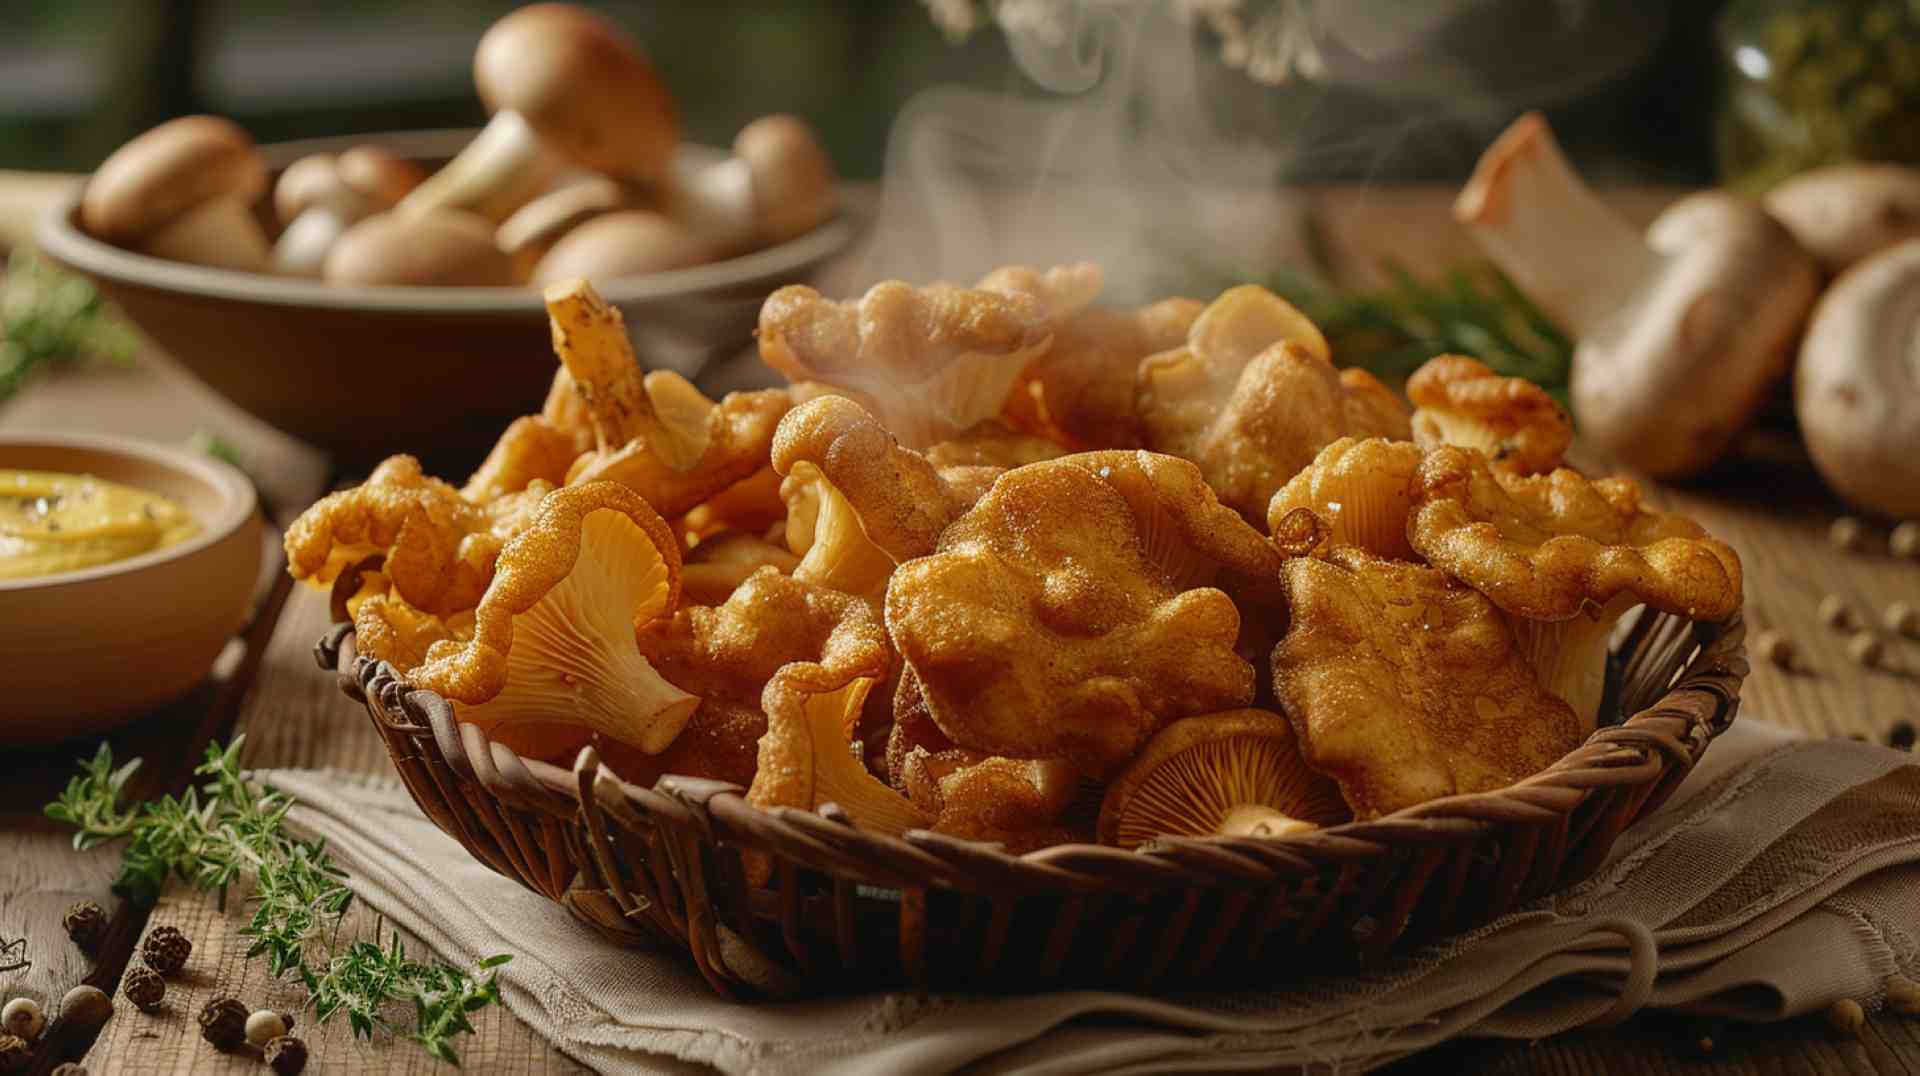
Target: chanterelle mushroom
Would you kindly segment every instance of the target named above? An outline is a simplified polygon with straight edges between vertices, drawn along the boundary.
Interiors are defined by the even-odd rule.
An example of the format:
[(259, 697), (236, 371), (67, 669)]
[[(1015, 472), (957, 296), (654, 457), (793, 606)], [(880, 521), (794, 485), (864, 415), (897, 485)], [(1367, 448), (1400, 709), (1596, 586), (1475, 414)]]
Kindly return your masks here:
[(1181, 719), (1159, 732), (1108, 786), (1096, 826), (1099, 841), (1131, 849), (1159, 836), (1276, 836), (1337, 824), (1350, 816), (1337, 785), (1307, 766), (1287, 718), (1259, 709), (1242, 709)]
[(722, 251), (735, 252), (784, 242), (809, 232), (832, 216), (837, 206), (834, 166), (808, 124), (795, 116), (780, 114), (762, 117), (743, 128), (734, 140), (732, 157), (717, 163), (698, 162), (685, 155), (677, 156), (669, 173), (667, 204), (672, 216), (705, 242)]
[(1441, 355), (1427, 361), (1408, 378), (1407, 392), (1416, 409), (1411, 422), (1415, 442), (1423, 446), (1445, 443), (1480, 449), (1498, 468), (1521, 474), (1547, 473), (1559, 467), (1573, 436), (1568, 416), (1546, 391), (1524, 378), (1498, 376), (1480, 361), (1460, 355)]
[(274, 190), (274, 207), (284, 227), (273, 249), (273, 265), (279, 272), (301, 276), (318, 276), (330, 248), (351, 225), (373, 213), (388, 210), (424, 179), (426, 173), (417, 165), (378, 146), (362, 144), (338, 156), (318, 153), (298, 160), (283, 172)]
[(1920, 169), (1904, 165), (1873, 163), (1847, 163), (1801, 173), (1767, 192), (1765, 206), (1821, 264), (1824, 271), (1833, 276), (1879, 251), (1920, 236)]
[(1582, 434), (1617, 458), (1659, 478), (1697, 473), (1718, 458), (1787, 370), (1794, 342), (1814, 299), (1819, 275), (1812, 257), (1756, 203), (1722, 191), (1685, 197), (1657, 218), (1642, 239), (1575, 175), (1539, 114), (1520, 118), (1488, 149), (1455, 204), (1455, 213), (1499, 266), (1579, 339), (1572, 370), (1571, 400)]
[(373, 215), (352, 226), (332, 245), (323, 265), (322, 278), (330, 284), (372, 286), (504, 286), (512, 283), (511, 261), (494, 245), (492, 229), (479, 217), (453, 209), (405, 216), (392, 212)]
[(493, 24), (479, 42), (474, 59), (474, 84), (494, 117), (476, 140), (401, 203), (403, 215), (441, 208), (466, 208), (498, 223), (541, 192), (567, 163), (625, 181), (649, 185), (661, 180), (679, 138), (677, 111), (671, 96), (637, 43), (606, 18), (574, 4), (546, 3), (522, 7)]
[(229, 120), (212, 116), (189, 116), (163, 123), (128, 142), (103, 162), (86, 184), (80, 207), (80, 222), (89, 233), (105, 241), (160, 257), (194, 264), (262, 272), (269, 265), (269, 244), (252, 212), (252, 204), (266, 189), (266, 167), (247, 133)]
[(1795, 385), (1796, 412), (1806, 444), (1822, 476), (1839, 495), (1865, 508), (1896, 518), (1920, 517), (1920, 238), (1881, 252), (1847, 271), (1822, 297), (1801, 347)]

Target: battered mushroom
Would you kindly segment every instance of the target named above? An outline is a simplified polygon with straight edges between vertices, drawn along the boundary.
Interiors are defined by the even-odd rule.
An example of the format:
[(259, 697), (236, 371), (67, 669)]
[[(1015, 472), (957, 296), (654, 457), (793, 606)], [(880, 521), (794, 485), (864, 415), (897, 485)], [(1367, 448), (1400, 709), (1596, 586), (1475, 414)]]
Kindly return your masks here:
[(1132, 309), (1090, 307), (1062, 321), (1049, 348), (1028, 369), (1025, 382), (1009, 399), (1006, 412), (1017, 427), (1030, 430), (1073, 449), (1132, 448), (1142, 444), (1135, 414), (1134, 380), (1139, 363), (1148, 356), (1180, 346), (1205, 304), (1193, 299), (1173, 298)]
[(1562, 156), (1541, 116), (1532, 113), (1518, 120), (1488, 149), (1455, 204), (1455, 215), (1529, 296), (1579, 338), (1570, 382), (1572, 405), (1583, 434), (1617, 458), (1660, 478), (1696, 473), (1718, 459), (1787, 370), (1795, 340), (1815, 297), (1819, 275), (1812, 257), (1758, 204), (1726, 192), (1695, 193), (1667, 209), (1641, 238), (1587, 188)]
[(1835, 276), (1875, 253), (1911, 239), (1920, 239), (1920, 170), (1906, 165), (1850, 162), (1809, 171), (1790, 178), (1766, 193), (1764, 205), (1820, 263), (1825, 273)]
[(1570, 420), (1555, 400), (1536, 384), (1523, 378), (1501, 377), (1478, 360), (1458, 355), (1441, 355), (1427, 361), (1407, 380), (1407, 393), (1416, 408), (1412, 421), (1413, 440), (1424, 446), (1446, 443), (1477, 449), (1488, 456), (1496, 468), (1519, 474), (1541, 474), (1558, 468), (1573, 435)]
[(1015, 855), (1080, 838), (1064, 819), (1082, 787), (1074, 768), (1063, 760), (1009, 759), (956, 748), (936, 752), (917, 747), (906, 757), (900, 778), (910, 800), (930, 819), (925, 828), (965, 839), (993, 842)]
[(329, 284), (367, 286), (504, 286), (513, 283), (511, 260), (494, 245), (492, 228), (480, 217), (451, 209), (405, 216), (392, 212), (373, 215), (352, 226), (333, 244), (324, 261), (322, 277)]
[(447, 208), (467, 209), (497, 224), (539, 194), (568, 165), (646, 186), (661, 181), (679, 139), (678, 112), (664, 84), (636, 42), (604, 17), (573, 4), (545, 3), (522, 7), (494, 23), (482, 37), (474, 57), (474, 84), (493, 117), (478, 138), (400, 203), (399, 213), (412, 214)]
[(763, 116), (744, 127), (734, 139), (732, 156), (719, 163), (697, 162), (686, 154), (675, 157), (669, 176), (667, 203), (675, 220), (717, 250), (730, 253), (782, 243), (811, 231), (831, 217), (838, 206), (833, 164), (806, 122), (789, 114)]
[(1315, 540), (1338, 546), (1356, 546), (1380, 556), (1405, 560), (1415, 559), (1406, 534), (1422, 452), (1416, 444), (1378, 439), (1340, 438), (1322, 450), (1313, 463), (1294, 476), (1270, 501), (1267, 518), (1270, 534), (1281, 540), (1293, 513), (1306, 508), (1326, 523), (1326, 532)]
[(319, 276), (329, 250), (351, 225), (373, 213), (388, 210), (426, 177), (424, 171), (417, 165), (377, 146), (362, 144), (339, 155), (315, 154), (294, 162), (282, 174), (274, 189), (274, 206), (283, 229), (272, 250), (275, 270), (294, 276)]
[(1851, 503), (1896, 519), (1920, 516), (1920, 301), (1920, 238), (1885, 250), (1850, 269), (1823, 295), (1801, 347), (1795, 382), (1796, 414), (1810, 454), (1827, 484)]
[(88, 233), (104, 241), (163, 258), (214, 267), (265, 272), (269, 265), (269, 244), (251, 209), (266, 187), (266, 166), (245, 131), (227, 119), (202, 115), (169, 120), (124, 144), (102, 163), (86, 183), (80, 206), (80, 221)]
[(570, 372), (563, 366), (558, 369), (540, 414), (521, 417), (510, 423), (479, 468), (469, 478), (461, 490), (462, 497), (479, 504), (525, 489), (536, 480), (562, 485), (573, 463), (595, 445), (594, 432)]
[(1265, 710), (1243, 709), (1182, 719), (1161, 730), (1108, 786), (1099, 815), (1096, 834), (1101, 842), (1131, 849), (1160, 836), (1278, 836), (1337, 824), (1351, 817), (1337, 785), (1308, 767), (1288, 719)]

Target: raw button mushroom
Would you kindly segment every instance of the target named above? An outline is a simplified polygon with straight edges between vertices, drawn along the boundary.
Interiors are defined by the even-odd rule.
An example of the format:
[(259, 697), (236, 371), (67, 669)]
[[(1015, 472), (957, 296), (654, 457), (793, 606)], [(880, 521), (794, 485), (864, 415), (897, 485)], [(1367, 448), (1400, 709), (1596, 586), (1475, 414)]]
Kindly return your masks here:
[(1920, 516), (1920, 239), (1913, 239), (1874, 256), (1844, 273), (1823, 295), (1801, 346), (1795, 382), (1795, 402), (1799, 425), (1814, 463), (1830, 487), (1850, 503), (1896, 518)]
[(516, 279), (529, 280), (539, 262), (563, 236), (593, 218), (620, 209), (629, 202), (628, 193), (620, 184), (603, 176), (592, 175), (562, 185), (524, 205), (496, 229), (496, 244), (513, 259)]
[(264, 272), (269, 263), (269, 243), (251, 208), (267, 186), (266, 167), (246, 132), (229, 120), (212, 116), (190, 116), (163, 123), (123, 145), (96, 170), (83, 193), (80, 214), (84, 229), (99, 239), (155, 256), (200, 265)]
[(1455, 214), (1499, 266), (1579, 339), (1570, 382), (1574, 415), (1582, 435), (1621, 460), (1656, 477), (1679, 477), (1702, 471), (1722, 454), (1787, 370), (1797, 334), (1815, 298), (1819, 275), (1813, 258), (1756, 203), (1724, 192), (1705, 192), (1682, 199), (1657, 218), (1642, 239), (1573, 172), (1538, 113), (1520, 118), (1487, 150), (1455, 204)]
[(644, 210), (628, 210), (599, 215), (562, 236), (534, 268), (530, 283), (542, 287), (578, 277), (601, 282), (691, 267), (712, 261), (714, 252), (707, 242), (667, 216)]
[(390, 212), (372, 216), (353, 226), (335, 243), (324, 264), (323, 277), (329, 284), (375, 286), (504, 286), (513, 283), (511, 260), (494, 245), (493, 230), (483, 218), (459, 211), (445, 210), (409, 217)]
[(283, 172), (274, 190), (275, 211), (285, 226), (273, 249), (273, 264), (278, 271), (289, 275), (319, 277), (328, 251), (352, 224), (374, 213), (390, 209), (426, 177), (421, 167), (376, 146), (358, 146), (340, 155), (316, 154), (296, 161)]
[(1834, 276), (1873, 254), (1908, 239), (1920, 238), (1920, 169), (1892, 164), (1849, 163), (1818, 169), (1796, 176), (1770, 191), (1765, 198), (1766, 208), (1819, 260), (1824, 271)]
[(720, 163), (699, 164), (684, 155), (676, 157), (670, 176), (669, 204), (673, 215), (716, 246), (734, 252), (781, 243), (811, 231), (832, 216), (837, 206), (833, 165), (811, 128), (798, 117), (782, 114), (762, 117), (742, 129), (733, 143), (733, 156)]
[(470, 209), (498, 223), (541, 193), (568, 164), (646, 187), (661, 182), (680, 137), (677, 111), (671, 96), (637, 43), (608, 20), (576, 5), (553, 3), (523, 7), (493, 24), (481, 39), (474, 58), (474, 82), (493, 118), (475, 141), (403, 201), (399, 211), (410, 214), (445, 207)]

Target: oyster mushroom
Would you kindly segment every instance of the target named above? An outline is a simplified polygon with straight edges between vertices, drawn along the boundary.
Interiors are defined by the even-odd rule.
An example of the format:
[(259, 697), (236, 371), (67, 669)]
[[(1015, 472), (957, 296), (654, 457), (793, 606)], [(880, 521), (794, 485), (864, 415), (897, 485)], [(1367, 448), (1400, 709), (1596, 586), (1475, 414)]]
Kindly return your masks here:
[(155, 256), (199, 265), (262, 272), (269, 266), (269, 244), (251, 208), (266, 187), (266, 166), (245, 131), (227, 119), (204, 115), (179, 118), (155, 127), (123, 145), (105, 160), (86, 183), (80, 206), (80, 223), (96, 238)]
[(493, 231), (482, 218), (460, 211), (444, 210), (407, 216), (392, 212), (373, 215), (352, 226), (333, 244), (323, 264), (322, 277), (327, 283), (354, 286), (504, 286), (512, 283), (512, 262), (494, 245)]
[(1824, 272), (1834, 276), (1879, 251), (1920, 236), (1920, 169), (1896, 164), (1848, 163), (1809, 171), (1789, 179), (1767, 193), (1763, 201), (1767, 209), (1818, 259)]
[(860, 827), (894, 835), (929, 825), (931, 819), (908, 799), (873, 776), (851, 749), (851, 735), (874, 679), (862, 678), (836, 686), (819, 682), (813, 667), (795, 663), (770, 680), (762, 697), (767, 719), (767, 732), (760, 742), (758, 767), (747, 800), (760, 807), (792, 806), (810, 810), (830, 802), (840, 805)]
[(1848, 270), (1823, 295), (1802, 344), (1795, 381), (1795, 410), (1810, 454), (1828, 485), (1849, 502), (1896, 519), (1920, 516), (1920, 238), (1885, 250)]
[(602, 282), (691, 267), (713, 261), (717, 252), (704, 238), (665, 215), (645, 210), (632, 209), (600, 213), (558, 238), (531, 271), (530, 283), (541, 288), (578, 277)]
[(496, 21), (481, 38), (474, 57), (474, 85), (493, 116), (484, 130), (462, 152), (403, 200), (396, 211), (406, 215), (447, 208), (468, 209), (498, 224), (535, 197), (569, 164), (641, 186), (660, 182), (680, 138), (677, 111), (671, 96), (637, 43), (608, 20), (576, 4), (546, 3), (525, 6)]
[(1453, 210), (1495, 262), (1578, 339), (1571, 380), (1571, 403), (1582, 433), (1613, 456), (1656, 477), (1681, 477), (1703, 470), (1722, 454), (1787, 370), (1795, 340), (1815, 297), (1819, 275), (1812, 257), (1757, 203), (1726, 192), (1705, 192), (1682, 199), (1654, 221), (1643, 238), (1606, 206), (1573, 172), (1538, 113), (1520, 118), (1485, 152)]
[(636, 629), (670, 614), (679, 599), (680, 554), (668, 525), (640, 497), (613, 482), (558, 489), (545, 497), (532, 524), (501, 551), (492, 582), (475, 610), (472, 638), (436, 643), (408, 678), (415, 686), (437, 692), (455, 703), (458, 718), (490, 731), (531, 723), (577, 725), (656, 754), (668, 747), (701, 701), (658, 674), (636, 644)]
[(1101, 843), (1133, 848), (1160, 836), (1279, 836), (1337, 824), (1351, 817), (1336, 784), (1308, 767), (1287, 718), (1261, 709), (1242, 709), (1185, 718), (1162, 729), (1108, 786), (1098, 817), (1096, 836)]
[(676, 157), (669, 174), (666, 201), (670, 215), (702, 240), (723, 252), (734, 253), (784, 242), (813, 230), (833, 215), (837, 206), (834, 166), (809, 125), (797, 117), (778, 113), (755, 120), (737, 133), (729, 159), (716, 163), (698, 162), (684, 154)]
[(361, 145), (339, 155), (315, 154), (294, 162), (282, 174), (274, 190), (274, 207), (284, 227), (272, 251), (275, 270), (295, 276), (319, 276), (328, 251), (350, 226), (373, 213), (388, 210), (426, 177), (421, 167), (377, 146)]

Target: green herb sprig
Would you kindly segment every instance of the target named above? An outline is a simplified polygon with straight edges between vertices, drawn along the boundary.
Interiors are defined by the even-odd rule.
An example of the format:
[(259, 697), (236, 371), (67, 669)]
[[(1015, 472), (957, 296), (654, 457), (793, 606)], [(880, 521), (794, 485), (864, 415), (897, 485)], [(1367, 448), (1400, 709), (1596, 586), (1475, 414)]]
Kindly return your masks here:
[[(286, 833), (283, 825), (294, 799), (247, 779), (238, 762), (243, 736), (224, 749), (212, 744), (196, 775), (206, 780), (181, 794), (139, 804), (123, 804), (122, 794), (140, 759), (116, 767), (110, 748), (103, 744), (44, 811), (51, 818), (75, 826), (74, 847), (84, 850), (112, 840), (127, 841), (114, 889), (136, 903), (151, 904), (171, 876), (208, 891), (252, 881), (253, 916), (240, 933), (250, 939), (247, 958), (265, 957), (274, 977), (298, 979), (320, 1024), (343, 1012), (353, 1032), (364, 1039), (384, 1030), (418, 1043), (433, 1057), (458, 1066), (452, 1039), (474, 1031), (468, 1016), (501, 1000), (495, 974), (483, 974), (512, 959), (504, 954), (481, 960), (471, 974), (446, 964), (411, 958), (397, 935), (383, 939), (378, 924), (371, 939), (341, 939), (339, 927), (354, 897), (321, 840), (301, 841)], [(390, 1016), (411, 1005), (412, 1027), (397, 1030)]]
[(0, 401), (12, 396), (32, 375), (47, 368), (91, 358), (121, 365), (131, 364), (135, 346), (134, 331), (108, 308), (95, 288), (87, 280), (59, 270), (28, 253), (15, 251), (0, 282)]

